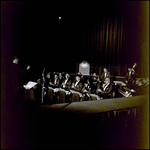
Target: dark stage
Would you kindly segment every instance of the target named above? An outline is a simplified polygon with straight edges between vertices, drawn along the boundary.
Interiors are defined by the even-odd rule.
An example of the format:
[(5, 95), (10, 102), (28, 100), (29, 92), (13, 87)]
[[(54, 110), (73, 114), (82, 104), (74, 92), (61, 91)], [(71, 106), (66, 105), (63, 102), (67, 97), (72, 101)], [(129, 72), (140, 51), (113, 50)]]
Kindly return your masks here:
[(68, 111), (62, 111), (57, 109), (52, 111), (46, 106), (42, 108), (28, 101), (20, 103), (12, 103), (9, 109), (9, 114), (5, 115), (5, 119), (8, 119), (7, 123), (3, 129), (8, 137), (3, 137), (4, 144), (7, 149), (11, 148), (20, 149), (41, 149), (45, 148), (54, 149), (101, 149), (142, 149), (147, 148), (148, 144), (148, 119), (148, 110), (147, 103), (137, 108), (136, 117), (131, 112), (129, 116), (127, 111), (120, 111), (119, 115), (114, 116), (113, 111), (109, 111), (109, 118), (107, 112), (89, 114), (79, 113)]
[(137, 78), (145, 78), (149, 76), (149, 1), (115, 1), (87, 2), (83, 1), (79, 2), (55, 1), (50, 2), (44, 1), (39, 2), (33, 1), (2, 1), (1, 4), (1, 148), (6, 149), (57, 148), (74, 148), (78, 149), (83, 148), (91, 149), (110, 148), (118, 149), (125, 148), (139, 148), (141, 149), (148, 148), (148, 131), (149, 117), (148, 110), (149, 103), (142, 106), (137, 109), (137, 115), (135, 119), (133, 116), (127, 117), (127, 112), (121, 112), (119, 118), (114, 118), (111, 112), (108, 120), (107, 113), (91, 114), (79, 114), (68, 112), (62, 112), (50, 113), (48, 109), (39, 109), (32, 103), (26, 102), (23, 98), (19, 99), (13, 98), (10, 94), (13, 88), (9, 84), (12, 76), (11, 67), (14, 56), (18, 56), (20, 60), (19, 64), (21, 68), (26, 68), (27, 64), (31, 66), (30, 70), (24, 76), (24, 82), (32, 81), (36, 82), (40, 78), (45, 66), (45, 74), (49, 72), (65, 72), (75, 74), (78, 70), (79, 63), (85, 60), (90, 64), (90, 74), (95, 72), (98, 75), (102, 74), (104, 66), (108, 68), (112, 76), (121, 76), (125, 77), (128, 67), (132, 67), (135, 61), (137, 64)]

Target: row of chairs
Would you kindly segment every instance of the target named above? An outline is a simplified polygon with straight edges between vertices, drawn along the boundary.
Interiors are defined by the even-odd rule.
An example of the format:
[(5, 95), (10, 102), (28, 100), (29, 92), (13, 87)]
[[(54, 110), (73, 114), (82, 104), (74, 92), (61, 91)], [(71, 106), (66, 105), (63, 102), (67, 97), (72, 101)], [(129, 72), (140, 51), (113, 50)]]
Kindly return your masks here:
[[(69, 101), (66, 99), (66, 95), (68, 94), (66, 94), (68, 91), (67, 92), (63, 89), (60, 88), (59, 91), (59, 99), (58, 97), (57, 102), (55, 101), (54, 94), (54, 89), (50, 87), (49, 86), (47, 93), (47, 97), (48, 103), (51, 103), (52, 104), (56, 102), (57, 103), (64, 103)], [(82, 97), (82, 101), (80, 98), (81, 93), (74, 91), (71, 90), (72, 95), (72, 99), (71, 97), (70, 102), (74, 102), (85, 101), (85, 97)], [(86, 101), (96, 100), (100, 100), (100, 97), (98, 95), (94, 94), (89, 94), (92, 96), (87, 100), (86, 98)]]

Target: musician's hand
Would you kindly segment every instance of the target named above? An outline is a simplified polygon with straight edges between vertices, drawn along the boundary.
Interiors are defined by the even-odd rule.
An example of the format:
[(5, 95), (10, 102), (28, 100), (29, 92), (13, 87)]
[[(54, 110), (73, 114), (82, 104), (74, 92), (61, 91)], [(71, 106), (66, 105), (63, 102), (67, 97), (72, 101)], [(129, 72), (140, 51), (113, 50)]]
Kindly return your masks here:
[(73, 83), (72, 88), (74, 88), (74, 84)]
[(53, 85), (53, 83), (51, 82), (48, 83), (51, 85)]
[(98, 92), (102, 92), (102, 90), (101, 89), (97, 89)]
[(28, 71), (30, 69), (30, 65), (28, 65), (27, 68)]

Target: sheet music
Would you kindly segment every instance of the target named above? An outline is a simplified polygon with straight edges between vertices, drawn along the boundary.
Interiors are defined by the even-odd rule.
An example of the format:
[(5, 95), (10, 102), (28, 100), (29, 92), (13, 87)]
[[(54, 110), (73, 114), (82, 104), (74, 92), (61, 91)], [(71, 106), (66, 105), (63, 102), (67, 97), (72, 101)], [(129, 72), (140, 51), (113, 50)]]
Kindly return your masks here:
[(30, 81), (25, 85), (22, 86), (26, 89), (30, 89), (34, 87), (37, 83), (32, 81)]
[(124, 82), (120, 81), (112, 81), (116, 84), (122, 84), (122, 86), (126, 86), (126, 84)]

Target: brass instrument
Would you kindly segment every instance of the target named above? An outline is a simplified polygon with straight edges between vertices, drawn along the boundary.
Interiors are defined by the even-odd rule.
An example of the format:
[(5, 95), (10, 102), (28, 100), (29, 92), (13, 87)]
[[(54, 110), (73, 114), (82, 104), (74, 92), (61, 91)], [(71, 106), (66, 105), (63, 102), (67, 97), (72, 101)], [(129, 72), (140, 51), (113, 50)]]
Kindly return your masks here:
[(123, 95), (125, 97), (132, 97), (132, 95), (130, 91), (125, 91), (125, 92), (120, 89), (118, 89), (119, 93)]

